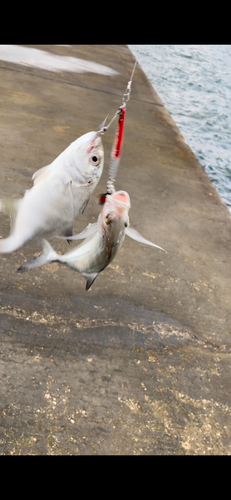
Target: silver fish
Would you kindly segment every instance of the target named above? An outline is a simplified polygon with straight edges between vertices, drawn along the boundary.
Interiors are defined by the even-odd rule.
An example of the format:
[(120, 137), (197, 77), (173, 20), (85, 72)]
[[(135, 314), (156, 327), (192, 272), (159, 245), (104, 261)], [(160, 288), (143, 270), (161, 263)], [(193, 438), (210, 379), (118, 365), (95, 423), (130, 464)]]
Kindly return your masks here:
[(50, 164), (36, 171), (32, 177), (33, 183), (32, 188), (26, 191), (24, 197), (20, 199), (12, 199), (0, 200), (0, 211), (7, 213), (11, 218), (11, 231), (9, 237), (0, 240), (0, 253), (6, 253), (14, 251), (33, 238), (48, 238), (58, 234), (68, 236), (72, 234), (73, 220), (79, 212), (84, 210), (102, 174), (104, 161), (104, 151), (99, 132), (92, 132), (83, 135), (73, 142)]
[(106, 196), (106, 200), (99, 215), (97, 223), (90, 224), (80, 233), (69, 239), (81, 239), (86, 238), (83, 243), (63, 255), (58, 255), (51, 246), (45, 239), (42, 242), (43, 252), (40, 256), (25, 263), (17, 271), (22, 272), (53, 262), (59, 262), (79, 272), (87, 279), (86, 286), (86, 291), (90, 288), (97, 276), (101, 272), (110, 264), (115, 257), (124, 240), (126, 234), (136, 240), (163, 250), (162, 248), (145, 239), (135, 230), (129, 227), (129, 218), (128, 214), (130, 207), (130, 198), (127, 192), (123, 191), (118, 191)]

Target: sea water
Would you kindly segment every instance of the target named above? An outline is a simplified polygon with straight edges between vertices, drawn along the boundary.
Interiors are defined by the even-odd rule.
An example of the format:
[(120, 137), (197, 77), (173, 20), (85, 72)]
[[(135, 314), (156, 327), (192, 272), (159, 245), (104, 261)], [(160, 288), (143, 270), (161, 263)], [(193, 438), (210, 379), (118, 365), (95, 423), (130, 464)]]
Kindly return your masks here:
[(198, 159), (231, 212), (231, 45), (128, 45), (133, 53), (180, 130), (186, 141)]

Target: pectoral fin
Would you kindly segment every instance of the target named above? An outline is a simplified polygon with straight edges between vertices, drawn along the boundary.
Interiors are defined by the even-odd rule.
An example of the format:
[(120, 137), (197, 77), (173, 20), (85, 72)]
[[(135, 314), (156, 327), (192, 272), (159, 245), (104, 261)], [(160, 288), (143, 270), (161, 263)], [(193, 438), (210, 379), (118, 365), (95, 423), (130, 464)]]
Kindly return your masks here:
[(128, 227), (126, 229), (126, 234), (131, 238), (142, 243), (158, 248), (164, 251), (165, 251), (164, 249), (154, 244), (148, 240), (142, 237), (142, 235), (137, 231), (134, 228)]
[[(98, 230), (98, 223), (89, 224), (91, 223), (89, 223), (87, 227), (80, 233), (76, 235), (68, 237), (68, 240), (73, 240), (84, 239), (95, 234)], [(66, 239), (66, 236), (57, 236), (57, 237), (62, 239)]]

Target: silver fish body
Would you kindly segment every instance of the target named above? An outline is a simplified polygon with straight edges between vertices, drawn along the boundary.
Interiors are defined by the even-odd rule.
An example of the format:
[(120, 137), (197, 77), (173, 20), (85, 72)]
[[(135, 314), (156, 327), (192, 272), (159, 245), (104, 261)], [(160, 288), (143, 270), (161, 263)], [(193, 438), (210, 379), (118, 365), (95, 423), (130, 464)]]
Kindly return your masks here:
[(103, 271), (112, 261), (115, 257), (124, 240), (129, 220), (128, 212), (130, 207), (130, 199), (128, 194), (122, 191), (120, 191), (108, 196), (99, 216), (96, 224), (89, 225), (84, 231), (72, 239), (77, 239), (87, 236), (83, 243), (63, 256), (59, 256), (58, 261), (79, 272), (87, 278), (86, 290), (89, 288), (99, 273)]
[(81, 239), (86, 238), (82, 243), (72, 250), (62, 255), (57, 254), (46, 240), (42, 241), (43, 252), (40, 256), (25, 263), (17, 270), (21, 272), (27, 271), (36, 267), (56, 261), (61, 263), (79, 272), (87, 279), (86, 287), (87, 291), (93, 283), (99, 273), (103, 271), (112, 261), (115, 257), (124, 240), (126, 234), (132, 238), (146, 244), (162, 249), (156, 245), (143, 238), (136, 230), (129, 228), (129, 218), (128, 214), (130, 207), (130, 199), (128, 194), (124, 191), (119, 191), (107, 196), (105, 203), (98, 218), (97, 223), (88, 225), (86, 229), (79, 234), (69, 239)]
[(95, 131), (85, 134), (69, 145), (51, 164), (36, 171), (32, 178), (34, 185), (27, 191), (22, 199), (0, 200), (0, 210), (11, 216), (11, 232), (8, 238), (0, 240), (0, 253), (12, 252), (33, 238), (41, 239), (63, 234), (69, 236), (72, 232), (73, 219), (77, 216), (80, 211), (84, 211), (90, 197), (102, 174), (104, 161), (104, 152), (101, 139)]

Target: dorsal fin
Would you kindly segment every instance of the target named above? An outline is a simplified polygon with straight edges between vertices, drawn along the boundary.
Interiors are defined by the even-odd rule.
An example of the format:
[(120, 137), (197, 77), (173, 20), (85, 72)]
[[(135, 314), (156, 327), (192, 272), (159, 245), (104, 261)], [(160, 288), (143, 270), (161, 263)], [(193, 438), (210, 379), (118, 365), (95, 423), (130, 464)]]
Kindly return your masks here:
[(48, 172), (48, 167), (51, 165), (46, 166), (42, 167), (35, 172), (34, 173), (32, 177), (34, 184), (42, 180), (47, 176)]

